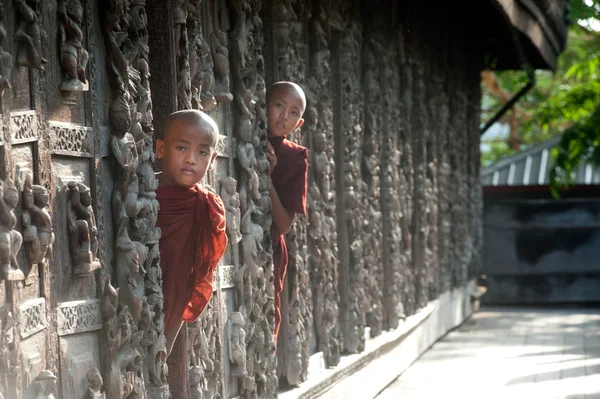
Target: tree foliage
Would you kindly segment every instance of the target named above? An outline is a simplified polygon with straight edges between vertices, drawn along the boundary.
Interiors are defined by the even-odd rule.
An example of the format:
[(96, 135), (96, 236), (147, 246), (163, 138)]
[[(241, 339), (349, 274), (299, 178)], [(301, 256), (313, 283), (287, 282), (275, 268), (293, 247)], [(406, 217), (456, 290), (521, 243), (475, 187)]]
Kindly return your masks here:
[[(570, 20), (574, 22), (569, 26), (567, 50), (560, 56), (556, 73), (545, 71), (536, 71), (536, 86), (500, 121), (510, 126), (510, 132), (507, 138), (493, 140), (487, 143), (491, 149), (483, 155), (482, 160), (485, 164), (492, 162), (519, 151), (530, 145), (544, 141), (554, 136), (562, 134), (561, 140), (553, 155), (555, 162), (551, 174), (553, 192), (557, 193), (559, 188), (569, 184), (573, 173), (581, 162), (594, 162), (600, 165), (600, 80), (598, 75), (600, 71), (600, 0), (571, 0)], [(527, 79), (524, 71), (507, 71), (498, 73), (482, 72), (483, 95), (482, 120), (487, 120), (507, 101), (503, 99), (510, 96), (524, 86)], [(490, 82), (495, 80), (495, 88)]]

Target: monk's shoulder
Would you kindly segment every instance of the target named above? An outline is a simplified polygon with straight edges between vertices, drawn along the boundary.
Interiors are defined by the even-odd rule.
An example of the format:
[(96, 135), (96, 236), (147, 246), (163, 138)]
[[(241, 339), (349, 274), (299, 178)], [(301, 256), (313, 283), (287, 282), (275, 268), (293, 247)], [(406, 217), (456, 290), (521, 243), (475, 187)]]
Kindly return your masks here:
[(225, 214), (225, 208), (221, 198), (214, 189), (209, 186), (203, 185), (198, 184), (199, 189), (199, 193), (204, 199), (210, 211), (215, 212), (218, 214)]
[(300, 145), (292, 141), (285, 139), (282, 143), (282, 150), (284, 150), (286, 156), (290, 156), (296, 159), (300, 160), (307, 159), (308, 155), (307, 154), (308, 151), (306, 147)]

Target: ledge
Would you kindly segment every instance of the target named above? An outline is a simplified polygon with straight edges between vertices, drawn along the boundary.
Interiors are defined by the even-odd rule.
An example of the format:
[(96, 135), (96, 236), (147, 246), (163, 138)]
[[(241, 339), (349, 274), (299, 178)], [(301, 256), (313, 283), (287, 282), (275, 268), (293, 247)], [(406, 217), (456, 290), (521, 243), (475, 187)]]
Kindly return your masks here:
[(466, 320), (473, 312), (473, 293), (477, 291), (474, 279), (464, 286), (445, 293), (412, 316), (408, 317), (396, 330), (385, 332), (378, 337), (367, 339), (365, 351), (361, 353), (343, 356), (337, 367), (330, 369), (324, 369), (321, 352), (311, 356), (308, 379), (298, 387), (287, 391), (278, 392), (279, 399), (338, 398), (355, 397), (363, 399), (373, 398), (411, 365), (423, 353), (440, 338)]

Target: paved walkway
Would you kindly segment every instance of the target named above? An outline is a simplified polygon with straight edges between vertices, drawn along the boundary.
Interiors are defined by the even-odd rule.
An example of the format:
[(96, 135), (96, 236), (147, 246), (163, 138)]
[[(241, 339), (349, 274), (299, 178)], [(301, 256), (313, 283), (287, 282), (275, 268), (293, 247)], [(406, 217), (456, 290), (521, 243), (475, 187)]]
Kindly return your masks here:
[(600, 398), (600, 309), (575, 309), (483, 308), (459, 328), (440, 340), (395, 381), (379, 395), (377, 399), (405, 398), (458, 399), (476, 398), (581, 399)]

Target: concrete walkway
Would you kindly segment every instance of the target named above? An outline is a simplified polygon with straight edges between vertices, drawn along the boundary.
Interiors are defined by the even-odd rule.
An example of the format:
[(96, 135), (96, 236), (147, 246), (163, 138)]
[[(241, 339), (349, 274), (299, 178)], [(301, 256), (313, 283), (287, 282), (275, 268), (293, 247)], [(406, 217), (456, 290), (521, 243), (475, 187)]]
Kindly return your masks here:
[(555, 309), (507, 308), (483, 308), (469, 320), (435, 344), (401, 376), (378, 395), (378, 399), (404, 398), (409, 399), (466, 398), (477, 398), (580, 399), (600, 398), (600, 308), (592, 309), (559, 308)]

